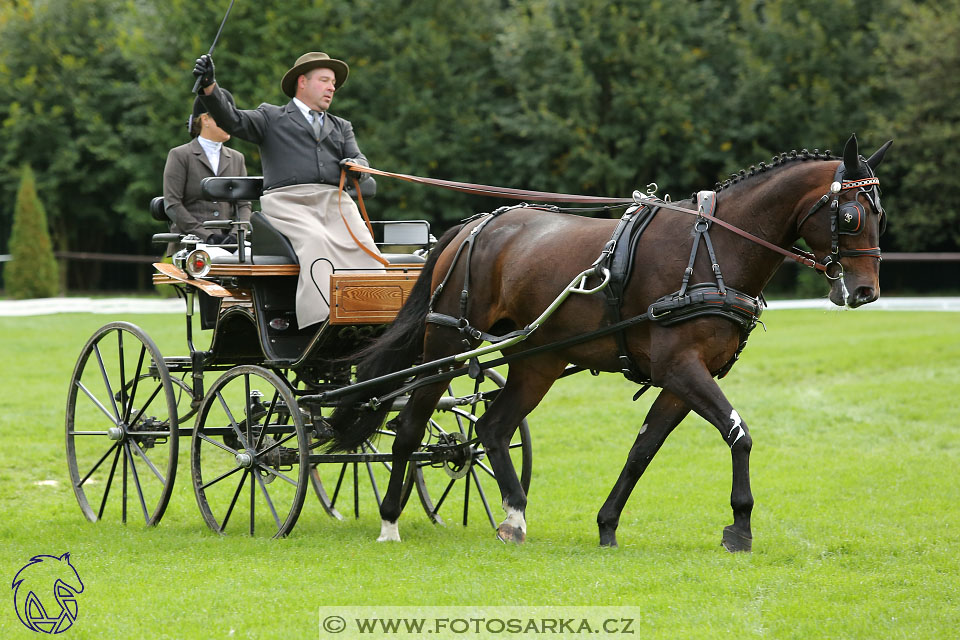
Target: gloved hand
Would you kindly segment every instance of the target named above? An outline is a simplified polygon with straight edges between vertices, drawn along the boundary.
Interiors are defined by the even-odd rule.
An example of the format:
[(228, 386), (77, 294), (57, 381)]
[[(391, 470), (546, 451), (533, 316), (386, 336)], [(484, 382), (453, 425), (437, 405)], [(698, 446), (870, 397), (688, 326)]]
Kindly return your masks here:
[(210, 235), (205, 243), (213, 245), (232, 244), (237, 244), (237, 237), (232, 233), (228, 231), (224, 231), (220, 232), (216, 232)]
[(355, 179), (359, 182), (369, 177), (369, 174), (353, 170), (346, 166), (349, 163), (362, 165), (366, 164), (357, 158), (345, 158), (340, 161), (339, 164), (342, 168), (348, 170), (348, 179)]
[(205, 54), (196, 60), (195, 66), (192, 74), (200, 80), (200, 88), (203, 89), (211, 85), (215, 82), (215, 67), (211, 56)]

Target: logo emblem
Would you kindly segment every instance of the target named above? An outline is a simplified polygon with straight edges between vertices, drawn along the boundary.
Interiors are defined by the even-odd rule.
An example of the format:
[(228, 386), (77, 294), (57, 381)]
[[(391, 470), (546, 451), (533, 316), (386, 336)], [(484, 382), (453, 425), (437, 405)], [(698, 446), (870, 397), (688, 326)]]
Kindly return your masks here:
[(33, 631), (48, 634), (58, 634), (70, 628), (76, 619), (78, 611), (77, 595), (83, 592), (84, 586), (76, 570), (70, 562), (69, 552), (60, 556), (40, 555), (32, 557), (29, 563), (20, 569), (14, 578), (11, 587), (14, 591), (14, 601), (18, 617), (25, 626)]

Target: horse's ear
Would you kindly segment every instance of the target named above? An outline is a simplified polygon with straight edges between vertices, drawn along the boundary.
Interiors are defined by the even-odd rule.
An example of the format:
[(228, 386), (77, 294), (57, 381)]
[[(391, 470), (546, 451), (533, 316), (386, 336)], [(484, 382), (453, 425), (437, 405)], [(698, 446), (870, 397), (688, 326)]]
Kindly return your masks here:
[(63, 554), (58, 558), (62, 561), (66, 561), (69, 565), (70, 558), (70, 554), (71, 553), (67, 552)]
[(882, 161), (886, 152), (893, 143), (892, 139), (883, 144), (867, 161), (867, 163), (874, 171)]
[(844, 179), (849, 180), (856, 179), (867, 174), (861, 167), (862, 162), (859, 154), (858, 143), (855, 133), (852, 133), (845, 145), (843, 155), (844, 174)]

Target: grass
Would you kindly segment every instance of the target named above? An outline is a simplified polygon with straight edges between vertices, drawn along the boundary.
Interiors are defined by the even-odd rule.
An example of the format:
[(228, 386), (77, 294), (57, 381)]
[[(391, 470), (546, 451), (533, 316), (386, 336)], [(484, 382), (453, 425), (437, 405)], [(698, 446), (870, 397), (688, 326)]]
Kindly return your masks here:
[[(178, 482), (163, 522), (155, 529), (108, 520), (93, 525), (82, 518), (67, 480), (63, 435), (64, 404), (70, 372), (86, 338), (110, 318), (83, 314), (0, 319), (0, 577), (11, 579), (32, 555), (69, 552), (87, 588), (79, 599), (79, 617), (68, 633), (73, 638), (317, 638), (319, 606), (374, 605), (622, 606), (634, 613), (637, 638), (947, 638), (960, 629), (960, 393), (960, 318), (949, 313), (771, 311), (722, 387), (753, 433), (754, 553), (732, 556), (720, 549), (720, 529), (729, 522), (730, 454), (714, 428), (691, 416), (671, 436), (638, 486), (621, 519), (618, 550), (598, 549), (595, 516), (618, 472), (655, 392), (631, 403), (634, 387), (620, 377), (579, 375), (560, 381), (529, 420), (533, 436), (534, 472), (528, 511), (528, 542), (520, 547), (500, 545), (486, 524), (434, 526), (412, 501), (401, 520), (402, 544), (375, 544), (379, 523), (372, 496), (365, 496), (360, 518), (338, 522), (327, 517), (311, 494), (292, 536), (283, 540), (215, 536), (200, 520), (183, 453)], [(182, 317), (157, 315), (123, 317), (145, 329), (165, 355), (185, 354)], [(16, 619), (11, 591), (0, 615), (0, 638), (34, 638)]]

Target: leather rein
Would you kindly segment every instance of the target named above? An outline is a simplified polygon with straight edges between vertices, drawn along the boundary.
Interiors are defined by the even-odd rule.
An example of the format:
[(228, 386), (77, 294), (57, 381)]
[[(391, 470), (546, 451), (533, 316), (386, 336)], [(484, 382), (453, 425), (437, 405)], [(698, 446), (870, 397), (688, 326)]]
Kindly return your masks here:
[[(688, 209), (658, 198), (644, 196), (638, 191), (634, 191), (631, 198), (614, 198), (525, 190), (471, 183), (459, 182), (385, 171), (347, 162), (346, 167), (356, 172), (388, 177), (414, 183), (440, 187), (470, 194), (499, 197), (508, 199), (587, 204), (626, 205), (642, 205), (658, 207), (705, 219), (702, 208)], [(818, 262), (814, 254), (795, 247), (791, 251), (773, 244), (710, 214), (709, 222), (722, 227), (752, 242), (786, 257), (802, 265), (819, 271), (832, 281), (843, 276), (843, 269), (838, 258), (849, 253), (838, 254), (835, 239), (833, 255), (826, 257), (823, 263)], [(832, 198), (832, 207), (841, 191), (855, 189), (878, 188), (879, 179), (873, 176), (865, 179), (851, 180), (835, 180), (828, 191), (798, 223), (797, 229), (814, 213)], [(849, 255), (871, 255), (879, 258), (879, 250), (869, 252), (854, 252)], [(369, 220), (361, 197), (358, 202), (364, 218)], [(342, 190), (346, 173), (344, 168), (340, 182)], [(839, 270), (830, 271), (834, 264)], [(360, 185), (355, 181), (358, 194)]]

